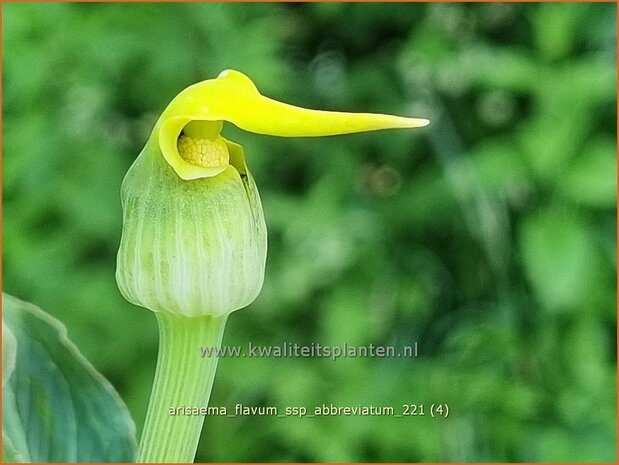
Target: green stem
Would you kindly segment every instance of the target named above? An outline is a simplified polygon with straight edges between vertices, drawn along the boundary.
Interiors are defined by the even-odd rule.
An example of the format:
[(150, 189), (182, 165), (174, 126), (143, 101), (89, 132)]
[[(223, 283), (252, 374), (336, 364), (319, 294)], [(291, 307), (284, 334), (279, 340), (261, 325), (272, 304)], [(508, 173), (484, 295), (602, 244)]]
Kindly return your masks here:
[(157, 366), (144, 428), (138, 451), (137, 463), (154, 462), (193, 462), (205, 417), (201, 415), (171, 415), (170, 409), (180, 407), (207, 407), (216, 370), (218, 357), (214, 356), (201, 357), (200, 348), (204, 346), (219, 347), (223, 336), (227, 315), (219, 316), (203, 316), (191, 318), (161, 313), (157, 313), (160, 335)]

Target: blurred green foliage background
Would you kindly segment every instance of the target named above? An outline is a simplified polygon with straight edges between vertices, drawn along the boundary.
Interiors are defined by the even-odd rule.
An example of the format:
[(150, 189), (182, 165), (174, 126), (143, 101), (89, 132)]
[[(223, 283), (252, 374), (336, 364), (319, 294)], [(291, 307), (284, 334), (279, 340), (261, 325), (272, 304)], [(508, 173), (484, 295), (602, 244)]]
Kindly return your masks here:
[(296, 343), (405, 345), (419, 340), (418, 359), (221, 359), (210, 405), (381, 405), (449, 403), (449, 419), (368, 417), (295, 419), (207, 417), (197, 461), (615, 461), (616, 449), (616, 5), (609, 4), (3, 4), (3, 290), (41, 306), (66, 324), (71, 338), (123, 396), (141, 429), (156, 359), (157, 333), (154, 315), (124, 302), (114, 282), (115, 256), (121, 231), (120, 183), (165, 105), (184, 87), (231, 67), (247, 73), (265, 95), (290, 103), (321, 109), (383, 112), (431, 118), (430, 128), (315, 139), (279, 139), (244, 133), (229, 125), (223, 133), (243, 145), (262, 195), (270, 236), (266, 283), (257, 302), (230, 317), (224, 341), (227, 345)]

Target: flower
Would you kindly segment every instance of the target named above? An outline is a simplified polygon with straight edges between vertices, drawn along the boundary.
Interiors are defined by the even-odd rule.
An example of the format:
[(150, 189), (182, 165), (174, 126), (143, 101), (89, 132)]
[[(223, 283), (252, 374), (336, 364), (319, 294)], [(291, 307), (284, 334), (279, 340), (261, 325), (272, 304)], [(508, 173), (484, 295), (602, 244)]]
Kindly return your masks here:
[(118, 255), (116, 278), (122, 294), (131, 302), (155, 311), (187, 316), (224, 315), (248, 305), (257, 297), (263, 284), (267, 245), (266, 226), (257, 187), (247, 167), (242, 146), (221, 137), (223, 122), (229, 122), (244, 130), (261, 134), (288, 137), (326, 136), (390, 128), (411, 128), (428, 125), (428, 120), (377, 114), (331, 112), (305, 109), (282, 103), (261, 95), (251, 80), (239, 71), (223, 71), (216, 79), (207, 80), (188, 87), (175, 97), (159, 118), (146, 145), (127, 173), (122, 185), (123, 229)]

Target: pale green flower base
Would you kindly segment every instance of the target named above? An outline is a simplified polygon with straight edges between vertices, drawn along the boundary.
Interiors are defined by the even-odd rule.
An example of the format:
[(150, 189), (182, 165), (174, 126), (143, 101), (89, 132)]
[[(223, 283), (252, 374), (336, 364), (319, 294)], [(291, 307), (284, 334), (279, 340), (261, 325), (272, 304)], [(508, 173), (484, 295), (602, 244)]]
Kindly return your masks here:
[(184, 317), (165, 313), (156, 313), (160, 331), (160, 340), (157, 367), (145, 424), (138, 452), (137, 462), (182, 462), (193, 463), (205, 416), (173, 416), (169, 414), (169, 408), (186, 407), (207, 407), (217, 367), (217, 357), (200, 357), (200, 346), (220, 346), (224, 331), (227, 315), (217, 316)]

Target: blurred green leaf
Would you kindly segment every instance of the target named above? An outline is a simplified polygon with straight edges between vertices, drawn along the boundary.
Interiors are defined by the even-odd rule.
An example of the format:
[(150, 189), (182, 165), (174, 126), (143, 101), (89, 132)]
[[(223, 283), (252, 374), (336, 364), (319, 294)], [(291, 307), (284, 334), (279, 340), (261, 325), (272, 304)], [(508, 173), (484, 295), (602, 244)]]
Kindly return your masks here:
[(550, 312), (570, 312), (575, 311), (584, 304), (597, 278), (597, 252), (593, 244), (586, 223), (575, 214), (553, 211), (544, 211), (530, 217), (520, 227), (519, 242), (524, 268), (529, 281), (541, 302)]
[(536, 43), (541, 54), (548, 60), (554, 60), (562, 58), (569, 54), (574, 46), (575, 41), (578, 39), (578, 24), (586, 17), (587, 11), (587, 4), (572, 4), (568, 5), (547, 3), (540, 5), (533, 19)]
[(67, 338), (64, 326), (35, 306), (3, 293), (2, 298), (3, 320), (15, 335), (17, 343), (17, 353), (15, 369), (3, 391), (3, 432), (10, 441), (6, 446), (3, 439), (3, 452), (9, 460), (17, 460), (21, 457), (27, 462), (130, 462), (134, 459), (135, 439), (135, 428), (126, 408), (112, 386), (92, 367)]
[(567, 169), (563, 178), (559, 181), (558, 186), (563, 195), (571, 201), (582, 206), (597, 208), (612, 209), (616, 208), (617, 194), (617, 182), (616, 171), (617, 167), (616, 148), (616, 143), (609, 138), (591, 140), (583, 151), (582, 155), (573, 161)]

